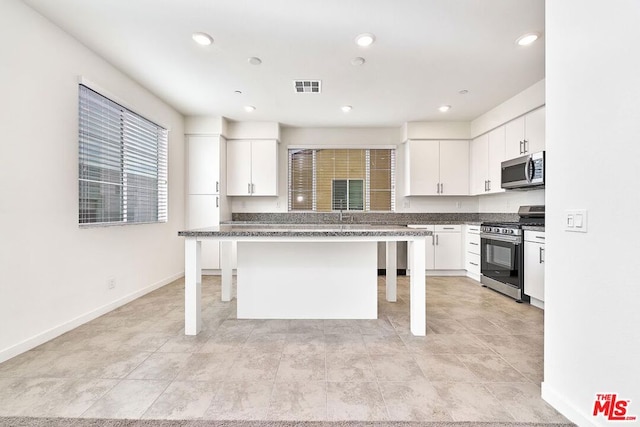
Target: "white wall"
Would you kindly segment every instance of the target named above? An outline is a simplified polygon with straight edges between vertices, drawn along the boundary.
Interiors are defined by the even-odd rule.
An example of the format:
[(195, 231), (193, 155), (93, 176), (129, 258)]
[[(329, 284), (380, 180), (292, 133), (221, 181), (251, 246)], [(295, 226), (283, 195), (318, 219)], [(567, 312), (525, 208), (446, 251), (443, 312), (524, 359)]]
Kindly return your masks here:
[(545, 104), (545, 80), (543, 79), (482, 115), (472, 121), (470, 125), (470, 137), (474, 138), (491, 130), (528, 112), (540, 107)]
[[(183, 243), (176, 233), (184, 225), (184, 149), (182, 116), (19, 1), (0, 1), (0, 51), (3, 55), (0, 70), (0, 188), (0, 361), (5, 360), (151, 289), (180, 276), (183, 271)], [(139, 113), (169, 127), (169, 223), (162, 224), (83, 229), (78, 228), (78, 78), (82, 75), (137, 109)], [(107, 290), (106, 280), (112, 277), (116, 279), (116, 289)]]
[[(635, 422), (607, 422), (602, 415), (593, 417), (595, 393), (618, 393), (618, 399), (630, 400), (627, 415), (640, 417), (640, 290), (637, 267), (640, 253), (640, 229), (635, 223), (640, 204), (638, 159), (640, 155), (640, 88), (639, 81), (640, 59), (637, 43), (640, 38), (640, 6), (634, 1), (567, 0), (546, 2), (546, 23), (547, 69), (546, 75), (547, 109), (547, 139), (548, 170), (553, 179), (547, 186), (545, 325), (545, 377), (542, 396), (578, 425), (639, 425)], [(588, 233), (570, 233), (563, 230), (565, 209), (588, 209)]]

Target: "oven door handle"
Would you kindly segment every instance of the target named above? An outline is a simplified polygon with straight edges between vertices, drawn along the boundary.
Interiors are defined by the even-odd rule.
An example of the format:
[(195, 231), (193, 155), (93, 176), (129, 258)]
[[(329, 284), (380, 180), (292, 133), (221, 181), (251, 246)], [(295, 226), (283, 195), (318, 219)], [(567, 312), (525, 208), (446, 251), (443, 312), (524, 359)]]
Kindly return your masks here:
[(522, 244), (521, 243), (520, 239), (507, 236), (490, 235), (484, 234), (480, 234), (481, 239), (492, 240), (511, 243), (512, 243), (516, 245)]

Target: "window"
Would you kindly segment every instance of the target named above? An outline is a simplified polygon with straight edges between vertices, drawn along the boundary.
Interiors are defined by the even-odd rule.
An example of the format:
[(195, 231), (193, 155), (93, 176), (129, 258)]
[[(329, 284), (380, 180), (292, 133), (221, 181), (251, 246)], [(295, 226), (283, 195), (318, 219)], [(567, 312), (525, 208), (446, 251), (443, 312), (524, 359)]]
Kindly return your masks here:
[(79, 85), (79, 221), (80, 225), (97, 224), (120, 224), (162, 222), (167, 222), (167, 130), (134, 113), (83, 85)]
[(289, 149), (289, 211), (310, 211), (327, 212), (340, 210), (363, 211), (393, 211), (395, 207), (395, 183), (394, 179), (395, 149)]

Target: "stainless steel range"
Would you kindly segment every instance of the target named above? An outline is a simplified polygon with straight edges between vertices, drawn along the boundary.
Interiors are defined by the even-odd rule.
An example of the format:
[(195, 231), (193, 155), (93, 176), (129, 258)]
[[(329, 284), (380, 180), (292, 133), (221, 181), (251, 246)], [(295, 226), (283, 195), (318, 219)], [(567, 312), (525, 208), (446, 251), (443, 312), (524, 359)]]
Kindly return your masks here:
[(521, 219), (517, 222), (486, 222), (481, 224), (481, 283), (485, 286), (514, 298), (518, 302), (529, 302), (529, 297), (524, 292), (524, 277), (523, 226), (539, 226), (544, 224), (545, 206), (520, 206), (518, 214)]

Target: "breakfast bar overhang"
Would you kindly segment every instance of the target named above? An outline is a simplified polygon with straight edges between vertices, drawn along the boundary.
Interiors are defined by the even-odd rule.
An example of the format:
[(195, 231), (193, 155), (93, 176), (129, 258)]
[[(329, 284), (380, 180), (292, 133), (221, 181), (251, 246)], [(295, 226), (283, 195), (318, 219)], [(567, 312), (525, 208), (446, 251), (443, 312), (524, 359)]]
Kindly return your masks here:
[(410, 279), (410, 328), (413, 335), (426, 335), (425, 273), (425, 256), (425, 237), (431, 234), (429, 230), (407, 228), (403, 226), (377, 226), (354, 224), (299, 225), (295, 224), (234, 224), (178, 232), (179, 236), (185, 237), (185, 335), (197, 335), (201, 329), (201, 240), (208, 239), (221, 241), (221, 301), (230, 301), (232, 294), (232, 243), (237, 241), (237, 287), (238, 319), (377, 319), (377, 265), (376, 250), (378, 242), (387, 242), (386, 275), (386, 300), (396, 302), (396, 241), (407, 241), (411, 247), (409, 265), (412, 273)]

